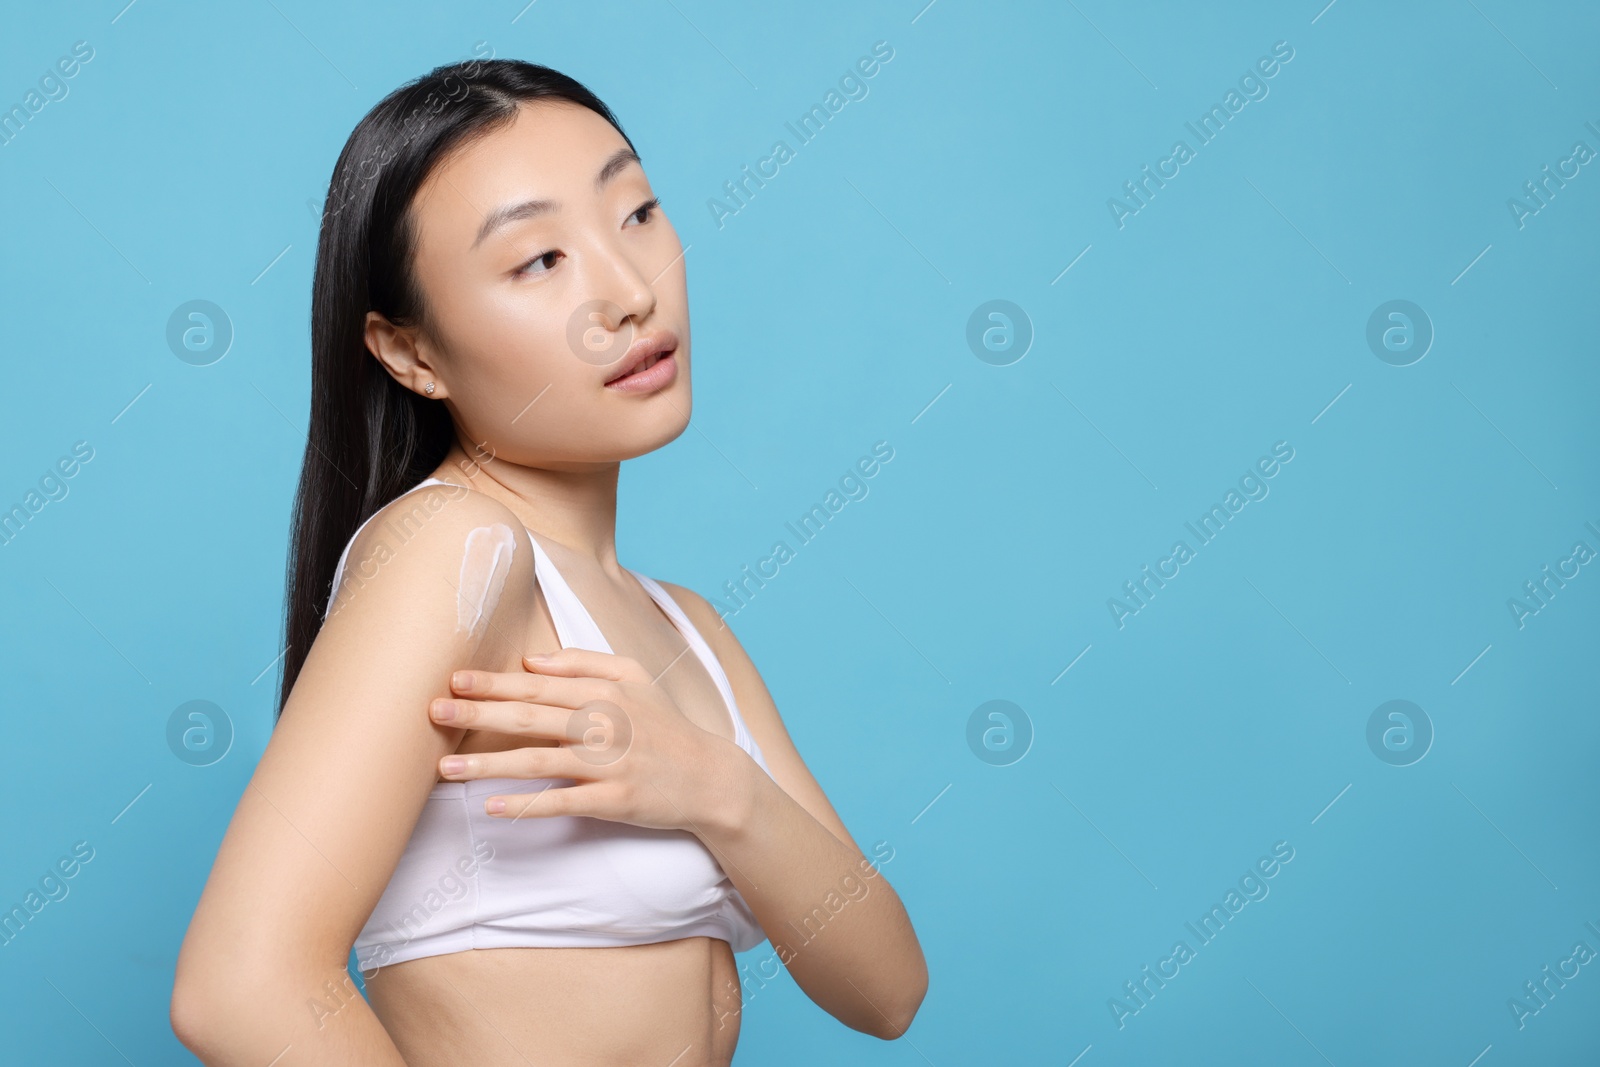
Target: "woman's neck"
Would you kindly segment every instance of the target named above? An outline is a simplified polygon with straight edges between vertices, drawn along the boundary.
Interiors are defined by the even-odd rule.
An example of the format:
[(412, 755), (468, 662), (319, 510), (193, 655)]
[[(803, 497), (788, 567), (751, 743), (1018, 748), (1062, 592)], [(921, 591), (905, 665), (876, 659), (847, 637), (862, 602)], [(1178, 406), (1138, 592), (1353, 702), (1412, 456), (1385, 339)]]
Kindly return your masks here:
[(620, 579), (623, 574), (615, 554), (616, 500), (620, 463), (597, 465), (587, 470), (557, 470), (525, 466), (489, 457), (473, 458), (457, 443), (431, 476), (473, 488), (505, 504), (527, 528), (544, 539), (558, 543), (574, 553), (593, 560), (608, 575)]

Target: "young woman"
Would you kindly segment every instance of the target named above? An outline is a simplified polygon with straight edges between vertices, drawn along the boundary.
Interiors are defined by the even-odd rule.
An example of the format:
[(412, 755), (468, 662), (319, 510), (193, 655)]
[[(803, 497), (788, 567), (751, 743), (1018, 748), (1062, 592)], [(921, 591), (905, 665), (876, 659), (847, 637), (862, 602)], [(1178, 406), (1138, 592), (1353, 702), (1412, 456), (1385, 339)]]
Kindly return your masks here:
[[(584, 86), (548, 68), (505, 59), (443, 66), (383, 99), (352, 132), (331, 178), (313, 285), (311, 425), (296, 506), (280, 718), (227, 831), (179, 956), (171, 1012), (176, 1035), (207, 1064), (661, 1064), (728, 1064), (740, 1029), (742, 982), (732, 954), (767, 940), (807, 996), (850, 1028), (890, 1040), (908, 1027), (927, 989), (924, 957), (900, 899), (847, 831), (793, 745), (758, 671), (712, 606), (688, 589), (652, 580), (618, 563), (614, 542), (619, 463), (675, 440), (690, 420), (690, 341), (683, 248), (616, 118)], [(354, 947), (371, 1003), (356, 993), (345, 968)]]

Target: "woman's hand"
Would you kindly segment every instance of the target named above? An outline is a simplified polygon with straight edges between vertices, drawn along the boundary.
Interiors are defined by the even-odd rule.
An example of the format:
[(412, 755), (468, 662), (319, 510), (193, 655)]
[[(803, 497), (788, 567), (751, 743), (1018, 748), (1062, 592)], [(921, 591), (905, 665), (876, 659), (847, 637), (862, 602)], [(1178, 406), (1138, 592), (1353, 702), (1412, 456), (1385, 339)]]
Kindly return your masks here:
[(572, 778), (578, 785), (486, 798), (485, 813), (506, 818), (581, 815), (660, 829), (681, 829), (693, 833), (729, 827), (744, 815), (751, 796), (742, 749), (693, 723), (638, 662), (628, 657), (568, 647), (547, 656), (524, 657), (525, 672), (457, 671), (452, 678), (453, 699), (435, 699), (429, 713), (438, 725), (552, 739), (555, 745), (447, 756), (440, 760), (440, 776), (456, 781), (483, 778)]

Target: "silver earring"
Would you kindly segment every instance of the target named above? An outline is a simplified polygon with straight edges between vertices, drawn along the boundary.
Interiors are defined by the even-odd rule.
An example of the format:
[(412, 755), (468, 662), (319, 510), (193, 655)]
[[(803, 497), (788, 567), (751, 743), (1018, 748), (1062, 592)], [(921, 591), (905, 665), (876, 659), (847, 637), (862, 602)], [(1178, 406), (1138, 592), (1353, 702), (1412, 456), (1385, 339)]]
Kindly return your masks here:
[(435, 383), (430, 381), (425, 385), (424, 389), (425, 393), (431, 396), (435, 390)]

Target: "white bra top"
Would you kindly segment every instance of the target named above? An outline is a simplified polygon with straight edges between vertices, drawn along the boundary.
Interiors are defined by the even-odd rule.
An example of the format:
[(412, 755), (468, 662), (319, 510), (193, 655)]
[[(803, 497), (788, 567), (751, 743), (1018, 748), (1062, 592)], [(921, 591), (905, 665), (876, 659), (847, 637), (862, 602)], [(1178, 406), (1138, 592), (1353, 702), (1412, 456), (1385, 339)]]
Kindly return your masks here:
[[(550, 816), (512, 820), (485, 815), (482, 802), (488, 795), (511, 795), (576, 784), (573, 778), (493, 778), (435, 783), (388, 885), (353, 945), (362, 971), (425, 956), (496, 947), (586, 947), (640, 945), (702, 935), (726, 940), (737, 953), (757, 946), (767, 937), (739, 892), (698, 837), (685, 830), (662, 830), (584, 816)], [(612, 653), (610, 644), (529, 530), (537, 577), (562, 646)], [(627, 568), (680, 631), (708, 671), (729, 710), (735, 741), (766, 771), (765, 759), (742, 719), (725, 672), (707, 643), (672, 597), (653, 579)], [(333, 578), (332, 592), (337, 592), (350, 547), (347, 543)], [(432, 484), (457, 484), (430, 477), (407, 492)]]

